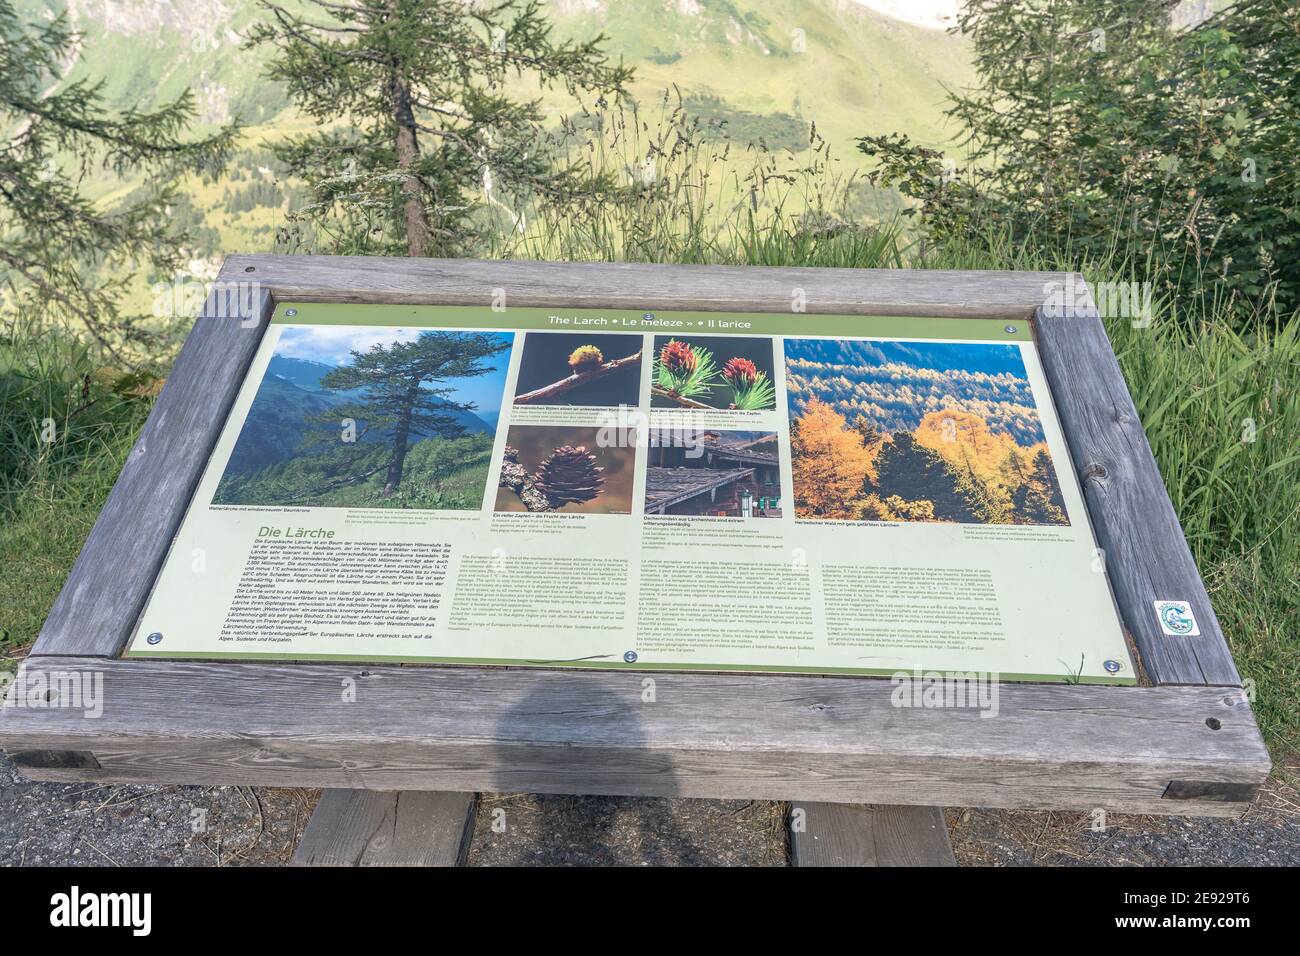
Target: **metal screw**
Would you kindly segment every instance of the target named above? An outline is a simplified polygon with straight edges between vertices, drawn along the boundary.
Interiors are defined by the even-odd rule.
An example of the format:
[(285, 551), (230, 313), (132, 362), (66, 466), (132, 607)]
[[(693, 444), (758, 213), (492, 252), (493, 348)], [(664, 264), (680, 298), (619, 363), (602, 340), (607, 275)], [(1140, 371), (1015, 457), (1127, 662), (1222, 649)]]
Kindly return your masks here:
[(1118, 673), (1121, 668), (1120, 662), (1113, 660), (1106, 660), (1103, 665), (1106, 671), (1113, 674)]
[(625, 662), (632, 663), (636, 661), (638, 656), (635, 651), (629, 650), (623, 655)]
[(297, 315), (297, 310), (293, 308), (286, 309), (286, 316), (292, 317)]
[(162, 632), (154, 632), (149, 634), (146, 640), (148, 644), (155, 645), (161, 642), (163, 638)]
[(1014, 334), (1017, 330), (1017, 326), (1009, 325), (1005, 327), (1004, 331), (1009, 334)]

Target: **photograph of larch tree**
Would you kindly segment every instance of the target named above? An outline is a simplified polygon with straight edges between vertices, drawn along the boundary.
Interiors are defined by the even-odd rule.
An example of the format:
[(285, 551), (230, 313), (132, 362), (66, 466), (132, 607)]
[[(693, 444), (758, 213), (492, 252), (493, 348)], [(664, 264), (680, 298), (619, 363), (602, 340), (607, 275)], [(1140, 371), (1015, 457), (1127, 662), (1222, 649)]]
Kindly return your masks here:
[(987, 524), (1070, 524), (1018, 346), (786, 338), (785, 353), (796, 513), (799, 518)]
[(464, 510), (482, 506), (513, 334), (378, 328), (292, 327), (284, 330), (257, 392), (213, 498), (214, 505), (300, 506)]

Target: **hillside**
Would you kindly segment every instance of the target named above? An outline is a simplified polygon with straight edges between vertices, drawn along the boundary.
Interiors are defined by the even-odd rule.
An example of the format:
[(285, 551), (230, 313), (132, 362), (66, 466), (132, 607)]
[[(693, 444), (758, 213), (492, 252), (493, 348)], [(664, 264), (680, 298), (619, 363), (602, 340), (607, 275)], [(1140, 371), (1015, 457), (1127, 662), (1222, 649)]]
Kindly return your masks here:
[(411, 445), (406, 457), (402, 485), (391, 496), (383, 493), (387, 448), (380, 445), (359, 445), (347, 459), (346, 470), (362, 477), (356, 480), (340, 478), (340, 460), (336, 454), (326, 453), (280, 461), (251, 474), (225, 473), (214, 495), (213, 504), (222, 504), (284, 507), (291, 506), (440, 509), (454, 510), (479, 509), (482, 505), (492, 451), (492, 435), (480, 432), (451, 439), (424, 438)]
[[(292, 458), (304, 443), (318, 440), (330, 412), (341, 405), (355, 402), (364, 396), (366, 390), (332, 391), (322, 388), (320, 379), (335, 368), (323, 363), (276, 355), (269, 364), (226, 467), (226, 476), (250, 476)], [(491, 423), (470, 411), (456, 411), (453, 416), (465, 435), (491, 435), (495, 430), (495, 414), (490, 415)], [(358, 440), (363, 443), (387, 440), (387, 434), (367, 434), (364, 421), (357, 421)]]
[[(920, 141), (935, 144), (947, 139), (941, 111), (945, 85), (965, 84), (972, 76), (963, 42), (939, 30), (909, 23), (869, 8), (899, 6), (890, 0), (785, 0), (780, 6), (748, 0), (555, 0), (554, 15), (559, 34), (580, 39), (604, 33), (607, 48), (637, 69), (632, 91), (644, 114), (656, 115), (666, 89), (680, 90), (690, 110), (708, 120), (721, 120), (732, 139), (742, 144), (762, 138), (771, 148), (803, 149), (812, 123), (850, 170), (859, 168), (851, 148), (855, 136), (905, 129)], [(255, 0), (53, 0), (83, 35), (79, 61), (68, 76), (103, 78), (108, 101), (118, 107), (173, 98), (188, 87), (194, 91), (203, 123), (213, 125), (238, 117), (248, 124), (243, 149), (227, 177), (218, 183), (191, 181), (173, 215), (196, 235), (190, 275), (210, 277), (223, 253), (271, 249), (285, 209), (301, 195), (301, 184), (278, 182), (267, 144), (310, 125), (287, 102), (281, 88), (261, 78), (270, 49), (241, 50), (240, 36), (259, 14)], [(556, 126), (573, 104), (556, 93), (540, 95)], [(108, 200), (129, 190), (132, 184), (103, 184), (98, 195)], [(47, 4), (23, 0), (21, 7), (32, 16), (49, 16)], [(301, 0), (285, 0), (288, 7), (307, 8)], [(147, 302), (143, 286), (136, 297)]]
[[(609, 50), (637, 68), (636, 97), (651, 103), (668, 87), (720, 96), (731, 109), (763, 115), (785, 113), (817, 124), (833, 143), (846, 147), (853, 136), (904, 128), (925, 143), (946, 139), (940, 111), (945, 85), (964, 83), (972, 77), (962, 41), (938, 30), (924, 28), (870, 9), (892, 5), (873, 0), (786, 0), (780, 5), (742, 0), (555, 0), (554, 17), (560, 35), (585, 38), (603, 32)], [(254, 0), (58, 0), (86, 39), (77, 73), (105, 78), (110, 100), (119, 103), (172, 97), (188, 86), (196, 92), (205, 121), (217, 123), (238, 115), (251, 125), (283, 127), (289, 119), (282, 92), (260, 78), (270, 50), (240, 51), (239, 36), (259, 14)], [(25, 8), (44, 11), (48, 5), (29, 1)], [(289, 0), (287, 7), (309, 7), (300, 0)], [(254, 141), (269, 132), (254, 128)]]

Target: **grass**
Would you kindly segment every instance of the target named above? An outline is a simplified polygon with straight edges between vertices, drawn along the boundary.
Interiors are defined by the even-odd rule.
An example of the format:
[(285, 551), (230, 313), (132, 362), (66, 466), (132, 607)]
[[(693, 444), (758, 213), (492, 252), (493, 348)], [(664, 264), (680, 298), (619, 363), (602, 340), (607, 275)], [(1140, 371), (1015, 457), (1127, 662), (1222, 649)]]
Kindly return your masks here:
[(402, 481), (390, 496), (383, 495), (390, 448), (380, 445), (352, 465), (357, 473), (374, 472), (364, 481), (330, 489), (329, 475), (339, 467), (333, 456), (299, 457), (267, 467), (253, 475), (227, 476), (222, 480), (213, 499), (215, 503), (236, 505), (468, 510), (480, 509), (489, 474), (493, 437), (483, 432), (449, 439), (427, 438), (413, 442), (405, 458)]
[(1201, 323), (1189, 330), (1171, 321), (1157, 322), (1152, 329), (1133, 329), (1127, 321), (1111, 321), (1108, 328), (1154, 454), (1242, 676), (1256, 688), (1255, 711), (1265, 736), (1278, 747), (1294, 752), (1300, 744), (1300, 539), (1300, 327), (1294, 319), (1279, 331), (1261, 330), (1249, 337), (1221, 324)]
[(144, 378), (121, 375), (98, 363), (90, 349), (60, 333), (17, 322), (0, 332), (0, 569), (0, 659), (20, 653), (34, 639), (95, 520), (146, 417), (153, 383)]

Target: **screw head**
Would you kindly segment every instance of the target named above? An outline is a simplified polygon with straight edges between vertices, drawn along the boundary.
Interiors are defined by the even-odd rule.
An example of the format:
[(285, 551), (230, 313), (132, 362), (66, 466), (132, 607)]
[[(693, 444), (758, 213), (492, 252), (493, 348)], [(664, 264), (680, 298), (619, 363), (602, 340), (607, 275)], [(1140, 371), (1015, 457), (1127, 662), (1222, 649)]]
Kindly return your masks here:
[(1007, 325), (1003, 330), (1008, 334), (1013, 334), (1017, 331), (1017, 327), (1013, 325)]
[(638, 658), (636, 651), (628, 650), (623, 656), (624, 661), (628, 663), (634, 663)]
[(1107, 672), (1112, 674), (1117, 673), (1121, 670), (1121, 665), (1118, 661), (1112, 660), (1107, 660), (1102, 664)]
[(285, 311), (286, 316), (292, 317), (297, 315), (297, 310), (293, 308), (290, 308)]
[(157, 645), (163, 640), (163, 636), (161, 632), (153, 632), (147, 636), (146, 640), (149, 645)]

